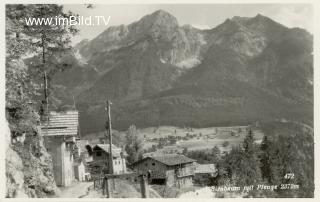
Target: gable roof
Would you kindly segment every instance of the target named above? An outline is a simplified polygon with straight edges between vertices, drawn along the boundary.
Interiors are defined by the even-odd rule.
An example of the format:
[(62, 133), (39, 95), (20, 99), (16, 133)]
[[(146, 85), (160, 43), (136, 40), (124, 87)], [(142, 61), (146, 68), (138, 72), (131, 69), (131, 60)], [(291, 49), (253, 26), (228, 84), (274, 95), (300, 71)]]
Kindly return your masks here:
[(45, 136), (77, 136), (78, 132), (78, 118), (79, 116), (78, 111), (72, 110), (73, 111), (60, 112), (56, 112), (54, 111), (50, 112), (49, 118), (49, 122), (46, 123), (40, 127), (41, 129), (41, 133)]
[[(112, 155), (115, 157), (120, 157), (121, 155), (120, 156), (122, 149), (117, 147), (113, 144), (112, 145)], [(109, 144), (98, 144), (94, 146), (93, 149), (94, 150), (95, 148), (99, 148), (106, 152), (107, 153), (109, 153)]]
[(90, 143), (89, 145), (89, 141), (88, 140), (78, 139), (76, 140), (76, 144), (80, 150), (80, 152), (87, 152), (87, 147), (89, 146), (92, 150)]
[(175, 154), (164, 154), (166, 155), (150, 156), (149, 156), (141, 160), (134, 163), (135, 164), (139, 163), (149, 158), (157, 161), (168, 166), (172, 166), (182, 164), (191, 163), (196, 161), (196, 160), (189, 158), (183, 155)]

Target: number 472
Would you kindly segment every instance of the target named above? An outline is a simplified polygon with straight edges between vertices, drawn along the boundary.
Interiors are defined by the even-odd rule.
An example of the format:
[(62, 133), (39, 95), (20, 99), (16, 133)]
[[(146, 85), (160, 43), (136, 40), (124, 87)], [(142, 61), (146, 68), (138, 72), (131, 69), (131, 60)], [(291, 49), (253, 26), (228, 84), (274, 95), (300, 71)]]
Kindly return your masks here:
[(285, 174), (284, 178), (287, 179), (294, 179), (294, 173), (289, 173)]

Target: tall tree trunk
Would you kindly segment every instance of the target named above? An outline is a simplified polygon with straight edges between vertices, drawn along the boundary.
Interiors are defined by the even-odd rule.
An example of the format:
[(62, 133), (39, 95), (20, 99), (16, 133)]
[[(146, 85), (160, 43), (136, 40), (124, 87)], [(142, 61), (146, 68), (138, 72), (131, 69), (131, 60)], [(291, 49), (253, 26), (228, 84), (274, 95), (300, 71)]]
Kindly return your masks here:
[(49, 121), (49, 106), (48, 89), (48, 81), (46, 68), (45, 49), (45, 35), (43, 32), (42, 34), (41, 40), (42, 44), (42, 60), (44, 76), (44, 92), (45, 110), (44, 114), (46, 117), (47, 121)]

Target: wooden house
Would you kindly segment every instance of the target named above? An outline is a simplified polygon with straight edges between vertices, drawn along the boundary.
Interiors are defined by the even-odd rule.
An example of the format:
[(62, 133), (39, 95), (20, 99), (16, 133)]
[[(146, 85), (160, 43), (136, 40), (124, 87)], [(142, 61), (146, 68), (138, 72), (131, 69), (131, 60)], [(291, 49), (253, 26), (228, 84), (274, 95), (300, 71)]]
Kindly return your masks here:
[(143, 159), (132, 164), (133, 168), (138, 174), (142, 174), (147, 175), (151, 183), (164, 184), (168, 186), (174, 186), (179, 188), (191, 186), (193, 185), (194, 169), (193, 163), (195, 160), (187, 157), (183, 155), (175, 154), (163, 154), (165, 155), (153, 156), (149, 156)]
[[(99, 175), (103, 173), (109, 173), (109, 144), (96, 144), (92, 149), (92, 162), (90, 163), (91, 169), (91, 174), (92, 176)], [(122, 150), (122, 149), (117, 147), (114, 145), (112, 145), (113, 165), (113, 173), (115, 174), (119, 174), (126, 173), (127, 171), (126, 165), (125, 154)]]
[(66, 186), (70, 185), (75, 178), (74, 171), (76, 166), (81, 166), (81, 163), (75, 161), (74, 156), (75, 145), (78, 134), (78, 129), (79, 125), (78, 120), (78, 111), (74, 110), (62, 112), (49, 112), (49, 121), (44, 122), (40, 127), (41, 129), (41, 133), (44, 138), (45, 146), (48, 152), (52, 157), (54, 178), (57, 185), (60, 186)]
[(215, 165), (213, 164), (202, 164), (194, 163), (194, 168), (195, 168), (194, 172), (195, 174), (194, 179), (194, 183), (202, 185), (207, 185), (210, 183), (210, 179), (217, 176), (218, 172), (218, 171)]

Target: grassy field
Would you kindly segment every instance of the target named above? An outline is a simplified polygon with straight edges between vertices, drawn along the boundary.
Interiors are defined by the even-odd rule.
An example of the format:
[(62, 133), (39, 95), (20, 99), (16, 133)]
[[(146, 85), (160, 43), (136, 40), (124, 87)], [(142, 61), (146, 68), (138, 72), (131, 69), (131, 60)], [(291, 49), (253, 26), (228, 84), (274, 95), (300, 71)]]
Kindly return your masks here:
[[(161, 127), (156, 127), (141, 129), (139, 130), (141, 134), (145, 137), (145, 141), (144, 148), (147, 149), (151, 147), (158, 144), (157, 139), (161, 138), (165, 138), (169, 136), (179, 136), (181, 137), (192, 136), (192, 138), (184, 139), (177, 141), (175, 145), (165, 146), (159, 151), (166, 151), (177, 152), (182, 150), (186, 147), (189, 151), (192, 150), (200, 150), (211, 149), (216, 146), (222, 151), (226, 151), (231, 150), (232, 146), (236, 146), (242, 144), (243, 140), (247, 133), (245, 127), (241, 127), (237, 126), (230, 128), (219, 127), (203, 128), (181, 128), (170, 126), (159, 126)], [(252, 130), (257, 143), (261, 142), (263, 137), (263, 133), (259, 130)]]
[[(158, 145), (159, 139), (164, 138), (168, 138), (169, 136), (180, 137), (176, 144), (163, 146), (163, 148), (156, 151), (167, 153), (173, 153), (180, 152), (186, 147), (189, 151), (194, 150), (200, 150), (211, 149), (216, 146), (222, 151), (229, 151), (232, 147), (237, 145), (242, 144), (243, 140), (247, 133), (245, 126), (237, 126), (225, 128), (225, 127), (196, 128), (182, 128), (171, 126), (162, 126), (158, 127), (153, 127), (138, 129), (139, 133), (144, 137), (144, 149), (148, 149), (152, 147), (152, 145)], [(114, 129), (113, 138), (114, 144), (121, 146), (125, 145), (125, 131), (115, 131)], [(105, 138), (105, 132), (99, 132), (101, 133), (90, 134), (81, 138), (84, 139), (88, 139), (91, 144), (96, 144), (100, 142), (98, 138)], [(260, 130), (253, 129), (254, 136), (258, 144), (262, 140), (263, 134)], [(187, 138), (185, 137), (190, 136)]]

